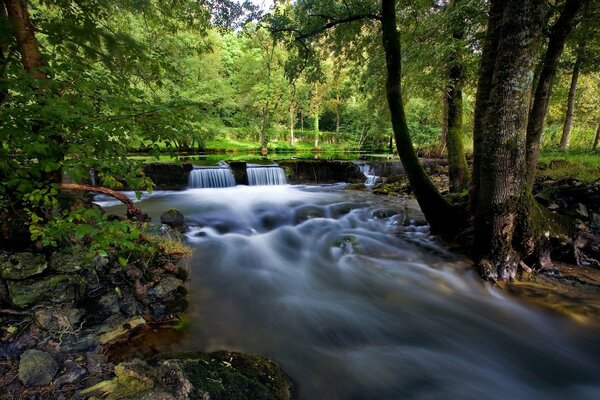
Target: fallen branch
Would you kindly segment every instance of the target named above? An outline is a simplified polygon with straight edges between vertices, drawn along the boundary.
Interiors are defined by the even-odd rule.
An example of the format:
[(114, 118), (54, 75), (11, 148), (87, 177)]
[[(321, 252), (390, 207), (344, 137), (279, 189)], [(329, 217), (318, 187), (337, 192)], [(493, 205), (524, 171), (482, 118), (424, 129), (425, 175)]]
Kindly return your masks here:
[(60, 187), (64, 190), (74, 190), (91, 192), (103, 194), (110, 196), (120, 201), (127, 206), (127, 214), (128, 218), (134, 218), (142, 221), (147, 219), (147, 215), (143, 213), (140, 209), (136, 207), (132, 200), (125, 195), (121, 193), (111, 189), (103, 187), (88, 185), (73, 183), (61, 183)]

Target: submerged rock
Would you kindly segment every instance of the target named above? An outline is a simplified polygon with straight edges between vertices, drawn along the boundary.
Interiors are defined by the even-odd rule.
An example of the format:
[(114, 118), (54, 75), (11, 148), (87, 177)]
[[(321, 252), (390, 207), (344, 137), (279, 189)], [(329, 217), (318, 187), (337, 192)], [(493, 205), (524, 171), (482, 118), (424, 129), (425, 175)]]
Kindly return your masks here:
[(58, 365), (52, 356), (45, 352), (34, 349), (26, 351), (21, 355), (18, 370), (18, 376), (20, 381), (27, 386), (42, 386), (50, 383), (58, 371)]
[(10, 254), (0, 253), (0, 276), (5, 279), (18, 280), (25, 279), (43, 272), (48, 266), (44, 255), (25, 252)]

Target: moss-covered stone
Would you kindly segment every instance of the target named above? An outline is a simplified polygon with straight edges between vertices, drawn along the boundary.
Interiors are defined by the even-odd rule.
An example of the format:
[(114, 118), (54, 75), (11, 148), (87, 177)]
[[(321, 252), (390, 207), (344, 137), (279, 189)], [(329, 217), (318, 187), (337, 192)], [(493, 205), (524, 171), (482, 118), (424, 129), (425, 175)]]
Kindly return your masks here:
[(81, 247), (72, 247), (66, 251), (62, 251), (53, 253), (50, 259), (50, 269), (64, 273), (74, 273), (83, 269), (92, 268), (92, 262), (88, 256), (85, 249)]
[(23, 308), (30, 306), (38, 302), (47, 300), (57, 303), (74, 300), (81, 297), (85, 294), (87, 286), (85, 280), (77, 275), (63, 274), (40, 279), (33, 279), (17, 281), (8, 281), (8, 288), (11, 301), (15, 306)]
[(41, 273), (46, 269), (48, 265), (44, 256), (40, 254), (35, 254), (27, 252), (17, 253), (12, 254), (0, 253), (0, 276), (4, 279), (18, 280), (27, 278)]

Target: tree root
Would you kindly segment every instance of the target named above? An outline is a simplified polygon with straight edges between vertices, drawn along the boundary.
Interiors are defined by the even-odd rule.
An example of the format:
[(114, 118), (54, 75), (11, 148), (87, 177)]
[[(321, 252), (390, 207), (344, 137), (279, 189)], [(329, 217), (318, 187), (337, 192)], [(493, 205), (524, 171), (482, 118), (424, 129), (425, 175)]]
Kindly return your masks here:
[(132, 200), (123, 194), (111, 189), (103, 187), (73, 183), (61, 183), (60, 188), (64, 190), (74, 190), (91, 192), (103, 194), (110, 196), (122, 202), (127, 208), (127, 218), (134, 219), (140, 221), (144, 221), (149, 220), (148, 215), (144, 213), (138, 208), (135, 205)]

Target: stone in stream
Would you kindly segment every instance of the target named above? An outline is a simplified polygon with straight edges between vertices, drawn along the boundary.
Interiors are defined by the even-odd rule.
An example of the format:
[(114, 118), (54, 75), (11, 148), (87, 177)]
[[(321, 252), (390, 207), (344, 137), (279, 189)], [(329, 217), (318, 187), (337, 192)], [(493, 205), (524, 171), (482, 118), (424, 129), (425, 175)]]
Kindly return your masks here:
[(0, 253), (0, 276), (5, 279), (18, 280), (24, 279), (42, 273), (48, 266), (48, 265), (44, 256), (40, 254), (35, 254), (27, 252), (17, 253), (12, 254)]
[(20, 358), (18, 370), (18, 376), (20, 381), (26, 386), (42, 386), (50, 383), (58, 371), (58, 365), (52, 356), (45, 352), (34, 349), (24, 351)]
[(175, 209), (170, 209), (163, 213), (160, 217), (161, 223), (169, 226), (172, 228), (182, 232), (185, 230), (185, 221), (184, 217), (182, 213)]

